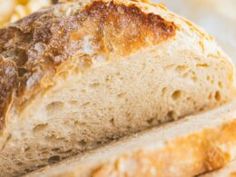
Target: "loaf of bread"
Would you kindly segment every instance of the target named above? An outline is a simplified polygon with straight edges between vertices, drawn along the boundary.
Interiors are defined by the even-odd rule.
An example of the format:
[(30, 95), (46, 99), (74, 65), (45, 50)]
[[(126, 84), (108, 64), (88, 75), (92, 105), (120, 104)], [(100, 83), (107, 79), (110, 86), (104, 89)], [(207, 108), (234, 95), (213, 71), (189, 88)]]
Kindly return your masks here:
[(236, 177), (236, 161), (232, 161), (231, 163), (224, 167), (209, 173), (207, 173), (203, 175), (199, 176), (202, 177)]
[(234, 103), (224, 106), (219, 109), (190, 117), (152, 129), (143, 133), (140, 133), (112, 144), (66, 161), (61, 163), (38, 171), (28, 175), (25, 177), (191, 177), (214, 170), (226, 165), (232, 160), (236, 158), (235, 150), (236, 146), (236, 101)]
[(129, 134), (170, 121), (176, 120), (184, 116), (216, 107), (233, 99), (235, 94), (234, 79), (234, 69), (230, 60), (217, 45), (213, 38), (187, 20), (172, 13), (161, 5), (129, 0), (105, 0), (93, 1), (87, 0), (70, 3), (59, 4), (37, 12), (5, 28), (0, 30), (0, 172), (0, 177), (18, 176), (22, 174), (96, 147), (110, 141)]

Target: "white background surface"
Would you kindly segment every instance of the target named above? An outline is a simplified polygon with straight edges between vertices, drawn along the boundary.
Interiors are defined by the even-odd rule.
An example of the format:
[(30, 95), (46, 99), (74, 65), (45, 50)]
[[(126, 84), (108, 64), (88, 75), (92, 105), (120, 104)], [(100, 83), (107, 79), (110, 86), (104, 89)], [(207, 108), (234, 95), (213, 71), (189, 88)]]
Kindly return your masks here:
[(160, 2), (164, 4), (171, 10), (189, 19), (198, 25), (202, 27), (206, 31), (215, 37), (220, 45), (229, 56), (230, 56), (236, 65), (236, 0), (152, 0), (155, 2)]

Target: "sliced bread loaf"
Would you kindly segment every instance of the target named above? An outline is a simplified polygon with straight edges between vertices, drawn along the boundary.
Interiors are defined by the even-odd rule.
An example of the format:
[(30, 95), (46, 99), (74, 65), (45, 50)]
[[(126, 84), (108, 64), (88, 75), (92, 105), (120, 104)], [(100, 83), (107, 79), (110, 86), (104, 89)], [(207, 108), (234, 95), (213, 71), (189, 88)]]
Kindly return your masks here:
[(17, 176), (68, 157), (96, 147), (111, 140), (166, 122), (176, 120), (184, 116), (213, 108), (231, 100), (234, 96), (234, 71), (232, 63), (217, 45), (213, 38), (195, 26), (190, 22), (172, 13), (161, 5), (125, 0), (101, 0), (97, 1), (80, 1), (72, 3), (59, 4), (35, 13), (5, 28), (0, 30), (0, 172), (0, 177)]
[(217, 169), (224, 166), (236, 157), (235, 151), (236, 147), (236, 102), (235, 102), (218, 109), (201, 114), (187, 117), (184, 119), (141, 133), (135, 135), (99, 149), (89, 152), (84, 155), (75, 157), (71, 159), (27, 175), (26, 177), (158, 177), (191, 177)]

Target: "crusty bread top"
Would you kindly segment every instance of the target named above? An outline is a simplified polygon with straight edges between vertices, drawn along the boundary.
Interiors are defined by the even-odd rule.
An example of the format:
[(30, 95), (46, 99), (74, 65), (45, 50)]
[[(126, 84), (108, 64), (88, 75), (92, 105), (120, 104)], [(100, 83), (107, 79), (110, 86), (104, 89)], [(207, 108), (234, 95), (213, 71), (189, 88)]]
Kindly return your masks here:
[(81, 5), (81, 2), (64, 4), (60, 4), (44, 10), (35, 13), (13, 24), (6, 28), (0, 30), (0, 131), (4, 126), (6, 117), (6, 113), (12, 103), (18, 104), (18, 108), (35, 93), (42, 88), (46, 88), (53, 84), (51, 78), (57, 73), (64, 73), (60, 69), (66, 67), (65, 70), (73, 66), (65, 66), (66, 62), (76, 55), (80, 57), (79, 66), (79, 71), (89, 66), (93, 63), (90, 56), (94, 55), (89, 48), (86, 48), (86, 44), (82, 45), (79, 41), (86, 43), (86, 39), (83, 39), (84, 36), (91, 36), (93, 40), (92, 46), (96, 53), (98, 53), (108, 59), (117, 56), (122, 56), (127, 55), (145, 46), (150, 45), (157, 44), (175, 35), (177, 27), (173, 22), (167, 21), (160, 16), (152, 13), (146, 13), (136, 6), (134, 2), (128, 1), (124, 2), (120, 1), (103, 1), (101, 0), (92, 2), (87, 5)]

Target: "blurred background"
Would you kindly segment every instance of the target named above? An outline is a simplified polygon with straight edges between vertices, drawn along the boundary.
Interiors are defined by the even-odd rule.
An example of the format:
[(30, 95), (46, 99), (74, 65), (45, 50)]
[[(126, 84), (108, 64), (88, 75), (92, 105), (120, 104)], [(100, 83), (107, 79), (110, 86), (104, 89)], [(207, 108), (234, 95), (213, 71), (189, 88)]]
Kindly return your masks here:
[[(218, 42), (226, 52), (234, 61), (236, 64), (236, 0), (149, 0), (156, 2), (165, 4), (169, 9), (189, 19), (200, 26), (206, 31), (215, 37)], [(0, 0), (0, 26), (2, 27), (6, 25), (10, 22), (13, 22), (43, 7), (48, 6), (52, 4), (57, 2), (57, 0)], [(63, 1), (70, 1), (68, 0), (60, 0)]]

